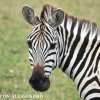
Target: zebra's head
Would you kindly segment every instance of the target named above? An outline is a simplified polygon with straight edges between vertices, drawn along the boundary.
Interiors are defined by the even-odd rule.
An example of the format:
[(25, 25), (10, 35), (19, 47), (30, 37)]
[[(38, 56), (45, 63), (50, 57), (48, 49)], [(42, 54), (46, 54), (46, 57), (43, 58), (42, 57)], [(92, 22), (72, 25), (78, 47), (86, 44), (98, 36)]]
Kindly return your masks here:
[(27, 6), (24, 6), (22, 10), (23, 15), (26, 21), (33, 26), (32, 32), (28, 35), (27, 44), (28, 42), (29, 52), (29, 60), (31, 64), (33, 70), (32, 71), (32, 75), (29, 81), (29, 82), (32, 87), (33, 88), (38, 91), (45, 91), (49, 89), (50, 85), (49, 77), (51, 73), (51, 72), (58, 64), (59, 50), (60, 48), (58, 44), (58, 38), (59, 32), (58, 34), (57, 28), (62, 22), (64, 18), (64, 14), (62, 10), (58, 9), (50, 8), (50, 6), (46, 5), (43, 9), (43, 10), (40, 17), (36, 16), (35, 15), (33, 9)]

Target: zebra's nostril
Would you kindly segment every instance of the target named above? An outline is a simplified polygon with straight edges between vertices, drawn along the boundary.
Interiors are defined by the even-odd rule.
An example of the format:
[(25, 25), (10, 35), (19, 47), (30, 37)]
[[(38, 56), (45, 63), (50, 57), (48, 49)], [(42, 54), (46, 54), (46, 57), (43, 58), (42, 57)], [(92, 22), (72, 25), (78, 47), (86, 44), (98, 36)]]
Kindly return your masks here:
[(44, 81), (42, 80), (40, 80), (40, 84), (44, 84)]
[(41, 75), (40, 73), (34, 73), (29, 80), (29, 82), (32, 88), (36, 90), (37, 91), (41, 91), (42, 92), (48, 90), (50, 86), (50, 83), (49, 78), (46, 77)]

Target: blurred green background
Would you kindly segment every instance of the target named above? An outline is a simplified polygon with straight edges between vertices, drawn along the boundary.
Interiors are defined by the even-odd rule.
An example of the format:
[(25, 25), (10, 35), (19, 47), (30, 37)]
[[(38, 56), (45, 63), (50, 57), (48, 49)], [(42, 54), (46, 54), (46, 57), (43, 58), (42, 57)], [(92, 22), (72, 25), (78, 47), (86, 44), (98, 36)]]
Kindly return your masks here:
[[(29, 5), (34, 9), (36, 14), (39, 15), (40, 15), (40, 13), (44, 4), (50, 4), (54, 6), (62, 8), (63, 10), (64, 11), (70, 15), (72, 15), (77, 17), (80, 19), (84, 18), (92, 21), (98, 23), (96, 24), (100, 25), (100, 1), (98, 0), (0, 0), (0, 94), (38, 94), (40, 93), (35, 91), (29, 86), (28, 81), (31, 74), (31, 69), (29, 65), (28, 56), (28, 50), (26, 42), (27, 36), (30, 31), (31, 31), (32, 27), (32, 26), (26, 23), (23, 18), (21, 13), (23, 5)], [(50, 76), (51, 82), (51, 86), (49, 90), (43, 93), (42, 93), (44, 97), (40, 99), (43, 100), (79, 100), (79, 98), (78, 93), (74, 84), (62, 71), (57, 68), (54, 72), (53, 70), (51, 77)], [(23, 100), (31, 100), (33, 99), (28, 99), (23, 98)], [(2, 100), (7, 100), (3, 98)], [(8, 99), (11, 100), (11, 99), (12, 98)]]

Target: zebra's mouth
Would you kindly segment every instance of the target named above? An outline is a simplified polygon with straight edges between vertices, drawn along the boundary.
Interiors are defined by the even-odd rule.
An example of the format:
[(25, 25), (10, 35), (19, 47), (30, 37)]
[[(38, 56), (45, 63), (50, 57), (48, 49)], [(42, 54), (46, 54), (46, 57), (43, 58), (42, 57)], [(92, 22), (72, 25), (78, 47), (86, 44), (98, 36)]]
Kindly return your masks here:
[(37, 91), (43, 92), (49, 89), (50, 85), (50, 82), (48, 77), (42, 76), (39, 72), (35, 72), (35, 74), (34, 72), (29, 80), (29, 84), (30, 82), (31, 87)]

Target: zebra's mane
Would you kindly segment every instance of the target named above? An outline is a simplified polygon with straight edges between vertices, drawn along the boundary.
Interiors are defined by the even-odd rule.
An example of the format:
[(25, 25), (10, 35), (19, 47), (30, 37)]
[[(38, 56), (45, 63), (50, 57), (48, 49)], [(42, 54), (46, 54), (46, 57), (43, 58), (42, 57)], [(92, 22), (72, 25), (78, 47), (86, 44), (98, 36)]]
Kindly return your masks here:
[[(43, 7), (41, 14), (42, 15), (39, 17), (43, 18), (47, 18), (45, 17), (49, 18), (47, 17), (52, 17), (52, 12), (57, 9), (60, 9), (55, 7), (54, 7), (48, 4), (45, 4)], [(83, 23), (87, 23), (87, 24), (91, 23), (95, 26), (97, 27), (97, 24), (95, 22), (91, 22), (90, 20), (85, 19), (81, 19), (81, 20), (73, 16), (68, 14), (69, 13), (65, 13), (65, 15), (67, 18), (71, 18), (73, 20), (78, 20), (82, 22)], [(46, 14), (47, 14), (47, 15), (46, 16)]]
[[(88, 29), (89, 28), (91, 32), (92, 29), (92, 34), (95, 33), (96, 30), (96, 34), (99, 36), (97, 36), (99, 41), (100, 39), (100, 28), (98, 28), (97, 24), (94, 22), (88, 21), (90, 20), (83, 19), (79, 19), (66, 13), (65, 14), (66, 19), (70, 19), (74, 22), (77, 21), (81, 24), (79, 25), (86, 25)], [(60, 9), (55, 7), (54, 7), (48, 4), (45, 4), (43, 7), (40, 17), (40, 18), (44, 18), (48, 23), (51, 18), (52, 20), (52, 15), (53, 11), (57, 10), (55, 9)]]

